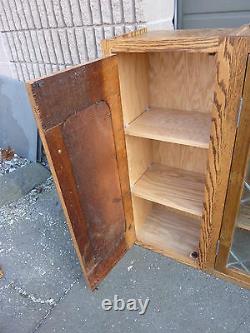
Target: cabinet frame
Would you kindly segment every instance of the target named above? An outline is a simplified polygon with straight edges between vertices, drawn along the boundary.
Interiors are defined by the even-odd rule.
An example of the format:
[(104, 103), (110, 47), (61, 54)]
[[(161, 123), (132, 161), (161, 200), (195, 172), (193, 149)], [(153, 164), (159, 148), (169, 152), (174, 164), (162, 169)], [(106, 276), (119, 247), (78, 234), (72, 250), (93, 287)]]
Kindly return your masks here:
[(239, 125), (237, 129), (237, 133), (234, 148), (227, 193), (225, 206), (221, 230), (218, 243), (218, 253), (216, 258), (215, 269), (245, 287), (250, 288), (250, 276), (239, 270), (231, 268), (227, 268), (228, 259), (233, 240), (234, 230), (236, 226), (237, 216), (239, 210), (243, 184), (245, 173), (245, 168), (249, 160), (250, 138), (249, 123), (250, 125), (250, 55), (248, 55), (248, 62), (245, 77), (244, 89), (242, 99), (242, 109), (239, 110), (238, 121)]
[[(73, 240), (85, 276), (92, 290), (101, 281), (124, 254), (136, 241), (126, 148), (125, 143), (125, 135), (119, 85), (119, 57), (130, 57), (151, 52), (185, 52), (206, 54), (214, 56), (216, 69), (214, 95), (211, 111), (211, 124), (207, 166), (203, 204), (201, 230), (197, 258), (193, 261), (172, 257), (182, 262), (214, 274), (228, 274), (219, 263), (215, 265), (217, 254), (217, 246), (223, 219), (227, 190), (229, 182), (237, 128), (238, 111), (244, 87), (247, 62), (250, 51), (250, 29), (248, 25), (237, 29), (213, 29), (161, 32), (148, 32), (144, 29), (102, 42), (103, 58), (53, 75), (27, 83), (28, 90), (41, 137), (49, 162)], [(87, 254), (84, 244), (89, 242), (88, 227), (86, 223), (84, 207), (81, 202), (82, 198), (73, 171), (74, 162), (70, 155), (74, 149), (70, 152), (66, 149), (62, 131), (64, 122), (71, 116), (76, 116), (78, 112), (86, 112), (90, 109), (95, 111), (99, 104), (106, 117), (110, 112), (111, 122), (107, 121), (108, 126), (112, 129), (116, 159), (120, 185), (121, 195), (113, 198), (114, 202), (122, 201), (125, 220), (124, 232), (121, 243), (114, 253), (104, 260), (98, 267), (91, 260), (89, 268), (86, 262)], [(146, 244), (137, 241), (140, 246), (150, 247)], [(63, 170), (68, 177), (69, 181), (64, 177)], [(68, 191), (73, 194), (73, 200), (68, 193)], [(60, 89), (58, 93), (57, 85), (58, 81)], [(168, 255), (162, 251), (152, 250)], [(72, 95), (70, 89), (75, 89)], [(49, 97), (49, 104), (45, 101)], [(122, 223), (122, 211), (121, 218), (119, 223)], [(145, 66), (141, 62), (139, 66)], [(61, 102), (65, 98), (66, 103)], [(63, 154), (60, 153), (63, 146)]]
[[(212, 116), (212, 124), (209, 144), (207, 173), (205, 185), (205, 192), (203, 216), (199, 246), (199, 267), (208, 272), (214, 272), (217, 247), (222, 221), (226, 196), (226, 189), (228, 185), (231, 164), (237, 127), (238, 110), (242, 94), (245, 76), (245, 70), (247, 62), (249, 50), (250, 27), (247, 25), (238, 29), (192, 30), (193, 34), (190, 39), (183, 37), (185, 31), (177, 30), (170, 41), (166, 41), (161, 37), (161, 33), (148, 32), (144, 29), (119, 37), (102, 41), (102, 50), (104, 56), (126, 52), (157, 52), (178, 50), (176, 51), (216, 53), (216, 79), (215, 86), (214, 101), (211, 112)], [(200, 32), (204, 38), (199, 38)]]

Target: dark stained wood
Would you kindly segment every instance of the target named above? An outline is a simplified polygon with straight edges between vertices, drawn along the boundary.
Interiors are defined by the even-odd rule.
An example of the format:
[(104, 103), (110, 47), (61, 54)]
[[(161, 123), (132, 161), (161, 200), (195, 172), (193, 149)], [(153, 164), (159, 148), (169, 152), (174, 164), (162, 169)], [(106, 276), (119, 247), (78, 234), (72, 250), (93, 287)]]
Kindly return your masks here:
[(202, 228), (199, 249), (199, 254), (200, 264), (203, 269), (210, 269), (214, 268), (216, 253), (216, 246), (219, 235), (224, 209), (227, 188), (229, 177), (237, 125), (237, 116), (241, 98), (248, 54), (249, 50), (248, 45), (248, 39), (243, 37), (227, 37), (221, 41), (220, 47), (217, 56), (217, 64), (216, 83), (213, 107), (212, 110), (212, 125), (211, 129), (206, 182)]
[[(95, 287), (134, 242), (134, 232), (129, 204), (130, 197), (129, 186), (126, 182), (128, 177), (123, 128), (121, 126), (121, 110), (117, 64), (114, 56), (65, 71), (30, 83), (28, 89), (39, 129), (66, 216), (76, 250), (78, 254), (83, 271), (91, 288)], [(126, 223), (125, 213), (129, 218)]]
[[(241, 281), (243, 273), (236, 270), (226, 268), (228, 261), (229, 253), (233, 239), (234, 228), (236, 227), (237, 217), (239, 210), (242, 191), (244, 178), (249, 156), (250, 142), (250, 132), (249, 128), (250, 124), (250, 57), (248, 57), (248, 62), (245, 80), (243, 96), (243, 104), (239, 126), (236, 139), (231, 169), (224, 214), (223, 218), (223, 222), (220, 235), (220, 244), (219, 251), (216, 262), (216, 269), (231, 276), (236, 277)], [(245, 279), (250, 284), (250, 277), (249, 275)]]

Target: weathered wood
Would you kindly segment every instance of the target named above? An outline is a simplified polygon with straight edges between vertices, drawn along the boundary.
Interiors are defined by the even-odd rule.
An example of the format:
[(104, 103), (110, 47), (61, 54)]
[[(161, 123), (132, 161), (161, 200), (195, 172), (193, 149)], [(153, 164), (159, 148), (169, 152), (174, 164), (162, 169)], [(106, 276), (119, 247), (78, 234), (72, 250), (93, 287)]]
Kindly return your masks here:
[(28, 88), (34, 111), (41, 136), (62, 203), (74, 244), (80, 260), (81, 265), (91, 288), (95, 287), (103, 278), (124, 253), (134, 243), (134, 234), (132, 222), (132, 211), (128, 180), (128, 175), (124, 136), (122, 121), (117, 62), (115, 56), (81, 66), (29, 83)]
[[(229, 253), (233, 239), (234, 228), (237, 226), (237, 218), (240, 206), (240, 202), (241, 198), (243, 185), (247, 164), (249, 162), (250, 134), (249, 128), (250, 124), (250, 57), (248, 57), (248, 62), (243, 93), (243, 109), (242, 107), (240, 122), (235, 143), (232, 163), (226, 201), (220, 237), (220, 243), (219, 252), (216, 261), (216, 269), (231, 275), (231, 270), (226, 268), (228, 261)], [(250, 282), (250, 276), (249, 278), (249, 284)]]
[(237, 123), (236, 119), (242, 93), (247, 57), (249, 50), (246, 38), (236, 37), (228, 37), (221, 40), (217, 58), (217, 64), (216, 83), (214, 101), (212, 112), (212, 123), (209, 152), (203, 215), (204, 219), (202, 226), (200, 245), (200, 264), (203, 269), (210, 269), (214, 267), (216, 252), (216, 245), (219, 235), (224, 208), (227, 186), (229, 177)]

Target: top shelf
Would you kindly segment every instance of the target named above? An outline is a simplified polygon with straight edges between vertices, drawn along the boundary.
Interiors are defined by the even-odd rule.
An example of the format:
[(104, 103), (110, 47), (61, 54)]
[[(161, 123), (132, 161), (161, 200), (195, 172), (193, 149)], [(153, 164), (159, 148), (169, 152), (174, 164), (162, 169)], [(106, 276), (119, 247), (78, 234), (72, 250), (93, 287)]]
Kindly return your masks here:
[(128, 135), (140, 137), (162, 141), (202, 148), (208, 148), (209, 144), (210, 128), (211, 119), (209, 114), (205, 113), (176, 110), (156, 109), (152, 109), (143, 113), (125, 128), (125, 133)]

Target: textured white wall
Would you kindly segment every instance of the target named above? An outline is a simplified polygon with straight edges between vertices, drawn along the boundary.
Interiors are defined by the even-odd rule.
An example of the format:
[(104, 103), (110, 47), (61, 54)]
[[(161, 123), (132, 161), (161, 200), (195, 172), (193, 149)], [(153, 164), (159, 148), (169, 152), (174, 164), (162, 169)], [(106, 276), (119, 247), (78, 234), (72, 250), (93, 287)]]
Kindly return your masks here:
[(143, 0), (143, 7), (144, 19), (148, 28), (148, 29), (152, 30), (169, 29), (173, 29), (174, 4), (174, 0)]
[(119, 35), (139, 28), (146, 25), (150, 28), (172, 28), (171, 22), (173, 15), (173, 0), (0, 0), (0, 28), (2, 32), (2, 42), (5, 50), (0, 46), (0, 72), (23, 81), (39, 77), (76, 64), (82, 63), (100, 56), (100, 41), (105, 38), (109, 38), (115, 35)]

